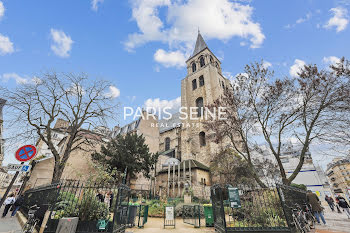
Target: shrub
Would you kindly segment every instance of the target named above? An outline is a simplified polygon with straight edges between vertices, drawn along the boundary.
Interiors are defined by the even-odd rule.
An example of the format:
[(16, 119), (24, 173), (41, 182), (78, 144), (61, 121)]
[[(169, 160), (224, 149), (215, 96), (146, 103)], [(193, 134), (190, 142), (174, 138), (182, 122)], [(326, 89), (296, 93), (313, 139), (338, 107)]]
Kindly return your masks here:
[(80, 201), (73, 193), (67, 192), (63, 192), (59, 194), (58, 201), (55, 207), (55, 219), (59, 219), (65, 217), (79, 217), (79, 220), (84, 221), (93, 221), (101, 219), (109, 219), (109, 213), (108, 206), (104, 203), (100, 202), (96, 197), (95, 191), (87, 189), (89, 190), (84, 190), (83, 197)]

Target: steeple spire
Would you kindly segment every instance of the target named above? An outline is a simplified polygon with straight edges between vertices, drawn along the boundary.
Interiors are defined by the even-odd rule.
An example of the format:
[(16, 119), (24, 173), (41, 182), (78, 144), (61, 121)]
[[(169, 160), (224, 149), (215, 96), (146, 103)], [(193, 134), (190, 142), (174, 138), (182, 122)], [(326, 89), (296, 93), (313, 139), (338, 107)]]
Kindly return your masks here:
[(197, 54), (203, 50), (203, 49), (208, 48), (208, 47), (203, 38), (201, 34), (200, 33), (199, 28), (198, 30), (198, 34), (196, 42), (195, 48), (191, 57), (195, 56)]

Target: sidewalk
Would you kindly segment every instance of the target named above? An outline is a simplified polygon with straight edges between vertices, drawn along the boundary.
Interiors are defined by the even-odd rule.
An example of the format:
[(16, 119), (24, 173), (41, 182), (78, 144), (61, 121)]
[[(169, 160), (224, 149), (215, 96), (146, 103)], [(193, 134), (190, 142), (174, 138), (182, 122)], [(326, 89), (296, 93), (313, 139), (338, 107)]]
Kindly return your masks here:
[[(126, 231), (126, 233), (162, 233), (166, 232), (177, 233), (214, 233), (215, 231), (213, 227), (209, 228), (205, 228), (204, 226), (200, 228), (194, 228), (194, 226), (188, 224), (184, 224), (182, 218), (176, 218), (176, 226), (175, 228), (171, 227), (167, 227), (166, 229), (163, 228), (164, 220), (163, 218), (156, 218), (150, 217), (149, 219), (148, 217), (148, 222), (146, 223), (144, 228), (139, 229), (135, 227), (130, 229), (129, 227)], [(204, 220), (203, 223), (204, 225)]]
[(327, 225), (316, 225), (316, 232), (319, 233), (333, 233), (331, 232), (338, 233), (349, 233), (350, 231), (350, 220), (347, 216), (345, 212), (339, 213), (337, 213), (337, 211), (332, 212), (328, 206), (327, 207), (326, 205), (324, 214)]
[(21, 233), (21, 227), (19, 223), (18, 222), (17, 217), (13, 217), (13, 218), (10, 217), (11, 213), (9, 210), (9, 212), (5, 218), (1, 218), (3, 211), (4, 208), (2, 207), (0, 210), (0, 215), (1, 213), (0, 220), (0, 233)]

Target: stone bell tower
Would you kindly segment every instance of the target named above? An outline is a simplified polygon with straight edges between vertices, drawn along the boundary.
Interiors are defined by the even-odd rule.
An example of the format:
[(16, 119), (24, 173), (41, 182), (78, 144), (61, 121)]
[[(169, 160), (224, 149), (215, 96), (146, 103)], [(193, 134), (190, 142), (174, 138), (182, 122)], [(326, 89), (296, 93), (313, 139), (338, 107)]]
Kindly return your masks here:
[[(186, 61), (187, 67), (187, 75), (181, 82), (181, 106), (186, 107), (187, 119), (182, 120), (181, 153), (181, 160), (194, 159), (202, 163), (207, 166), (209, 166), (211, 161), (212, 155), (219, 149), (219, 145), (213, 142), (214, 136), (204, 128), (205, 114), (200, 110), (204, 107), (211, 104), (223, 94), (225, 88), (230, 87), (230, 81), (222, 75), (221, 64), (220, 60), (216, 57), (208, 47), (199, 31), (198, 33), (195, 48), (190, 58)], [(196, 114), (191, 114), (197, 118), (195, 119), (190, 119), (191, 110)], [(182, 111), (185, 112), (184, 108)]]

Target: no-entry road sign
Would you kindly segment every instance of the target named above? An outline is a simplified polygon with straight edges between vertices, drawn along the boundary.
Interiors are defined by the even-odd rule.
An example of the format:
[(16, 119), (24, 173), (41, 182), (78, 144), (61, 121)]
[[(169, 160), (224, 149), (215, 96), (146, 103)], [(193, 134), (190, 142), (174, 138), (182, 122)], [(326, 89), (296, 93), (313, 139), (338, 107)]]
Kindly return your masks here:
[(27, 145), (20, 147), (16, 152), (15, 156), (17, 160), (21, 162), (25, 162), (31, 160), (36, 154), (37, 150), (35, 146), (31, 145)]

